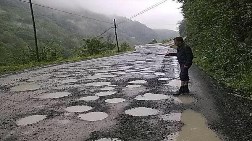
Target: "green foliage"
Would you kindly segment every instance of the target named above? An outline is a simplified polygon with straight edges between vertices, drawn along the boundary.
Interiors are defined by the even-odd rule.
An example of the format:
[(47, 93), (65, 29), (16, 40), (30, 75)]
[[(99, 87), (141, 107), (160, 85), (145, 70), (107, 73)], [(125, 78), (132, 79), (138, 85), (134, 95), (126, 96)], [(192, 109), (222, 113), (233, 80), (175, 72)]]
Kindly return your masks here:
[(123, 42), (120, 46), (120, 52), (123, 52), (132, 50), (132, 49), (128, 43), (127, 42)]
[(99, 54), (108, 50), (113, 50), (115, 47), (115, 45), (106, 41), (102, 41), (101, 39), (96, 38), (93, 38), (89, 39), (83, 39), (84, 42), (81, 50), (81, 54), (79, 55), (83, 56), (87, 56), (92, 55)]
[(215, 0), (211, 1), (203, 0), (183, 0), (183, 11), (185, 19), (180, 26), (180, 33), (186, 33), (188, 43), (192, 46), (194, 53), (197, 58), (195, 59), (198, 64), (215, 78), (229, 87), (234, 89), (241, 90), (244, 92), (252, 92), (251, 74), (252, 66), (251, 67), (252, 59), (252, 46), (251, 42), (252, 38), (252, 2), (247, 0), (234, 1), (232, 0)]

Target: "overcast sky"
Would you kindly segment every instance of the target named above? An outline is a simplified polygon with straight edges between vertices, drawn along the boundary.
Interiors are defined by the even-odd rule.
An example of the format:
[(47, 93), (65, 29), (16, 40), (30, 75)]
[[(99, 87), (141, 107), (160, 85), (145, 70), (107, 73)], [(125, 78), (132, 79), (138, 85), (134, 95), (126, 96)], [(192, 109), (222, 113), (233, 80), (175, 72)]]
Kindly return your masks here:
[[(89, 10), (94, 12), (103, 14), (112, 15), (123, 16), (128, 18), (141, 11), (159, 2), (164, 1), (162, 0), (43, 0), (44, 2), (47, 1), (53, 4), (66, 6), (73, 7), (75, 6), (82, 7)], [(178, 25), (177, 23), (183, 19), (183, 17), (181, 13), (181, 8), (182, 4), (178, 3), (177, 2), (172, 0), (168, 0), (168, 1), (149, 11), (131, 20), (136, 20), (146, 25), (151, 28), (156, 29), (165, 29), (178, 30)], [(39, 0), (35, 0), (33, 1), (37, 1)]]

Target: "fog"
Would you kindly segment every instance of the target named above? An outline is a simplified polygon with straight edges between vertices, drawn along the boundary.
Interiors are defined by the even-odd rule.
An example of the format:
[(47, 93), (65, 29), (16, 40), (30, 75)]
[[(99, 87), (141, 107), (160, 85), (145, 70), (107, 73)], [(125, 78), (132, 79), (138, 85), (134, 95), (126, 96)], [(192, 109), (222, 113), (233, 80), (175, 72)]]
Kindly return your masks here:
[[(33, 2), (46, 4), (48, 6), (52, 6), (58, 8), (62, 8), (60, 7), (75, 9), (80, 8), (87, 9), (94, 12), (102, 14), (104, 14), (112, 16), (121, 16), (129, 18), (130, 17), (155, 4), (160, 2), (164, 0), (42, 0), (44, 1), (38, 0), (33, 0)], [(181, 8), (179, 8), (183, 5), (172, 0), (168, 0), (168, 1), (148, 11), (147, 12), (132, 19), (140, 22), (146, 25), (151, 28), (156, 29), (165, 29), (178, 30), (178, 25), (177, 23), (183, 19), (182, 13), (181, 12)]]

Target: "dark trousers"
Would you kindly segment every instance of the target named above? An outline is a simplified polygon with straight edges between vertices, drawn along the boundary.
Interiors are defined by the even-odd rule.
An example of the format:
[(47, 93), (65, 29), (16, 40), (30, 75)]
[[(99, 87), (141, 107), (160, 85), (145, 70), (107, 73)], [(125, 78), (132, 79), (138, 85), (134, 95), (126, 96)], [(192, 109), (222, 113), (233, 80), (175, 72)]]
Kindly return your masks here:
[(180, 80), (183, 81), (189, 81), (189, 76), (188, 71), (191, 66), (192, 65), (190, 65), (186, 67), (184, 67), (184, 64), (180, 64)]

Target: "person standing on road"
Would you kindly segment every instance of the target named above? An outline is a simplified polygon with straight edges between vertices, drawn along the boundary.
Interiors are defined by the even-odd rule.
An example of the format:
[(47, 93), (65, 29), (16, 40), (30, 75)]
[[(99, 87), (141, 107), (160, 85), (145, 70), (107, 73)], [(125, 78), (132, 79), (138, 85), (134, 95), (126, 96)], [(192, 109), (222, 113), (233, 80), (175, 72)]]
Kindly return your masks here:
[(185, 43), (182, 37), (177, 37), (175, 38), (174, 39), (174, 43), (177, 47), (177, 58), (180, 65), (180, 75), (181, 85), (179, 90), (177, 94), (188, 93), (189, 93), (188, 82), (189, 82), (189, 78), (188, 71), (192, 64), (193, 56), (193, 54), (191, 48), (187, 45)]

